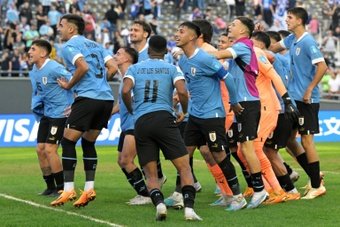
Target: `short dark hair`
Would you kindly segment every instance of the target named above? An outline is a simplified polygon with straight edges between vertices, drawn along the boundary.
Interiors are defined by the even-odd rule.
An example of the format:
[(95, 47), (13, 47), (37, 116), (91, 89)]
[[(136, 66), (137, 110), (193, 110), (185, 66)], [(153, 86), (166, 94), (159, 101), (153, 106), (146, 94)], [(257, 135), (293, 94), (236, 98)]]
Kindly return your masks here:
[(51, 55), (50, 54), (52, 50), (52, 47), (50, 43), (47, 41), (43, 39), (37, 39), (39, 40), (34, 40), (31, 45), (33, 46), (34, 45), (44, 49), (47, 51), (47, 55)]
[(213, 28), (210, 22), (204, 19), (199, 19), (191, 21), (200, 28), (201, 33), (203, 36), (203, 38), (204, 42), (209, 43), (211, 42), (213, 34)]
[(78, 34), (83, 35), (85, 27), (85, 23), (84, 19), (80, 16), (75, 14), (66, 14), (61, 17), (60, 22), (63, 19), (68, 20), (66, 21), (73, 24), (77, 27), (78, 33)]
[(265, 32), (259, 31), (255, 31), (257, 32), (253, 32), (252, 37), (252, 39), (254, 39), (263, 43), (264, 43), (266, 48), (269, 48), (270, 44), (270, 38)]
[(142, 26), (144, 31), (147, 32), (148, 36), (146, 37), (149, 38), (152, 32), (151, 26), (146, 22), (141, 20), (136, 20), (132, 23), (134, 24), (137, 24), (141, 26)]
[(134, 64), (138, 62), (138, 58), (139, 54), (138, 51), (131, 47), (123, 47), (123, 48), (128, 55), (132, 58), (132, 64)]
[(275, 31), (267, 31), (266, 33), (269, 37), (273, 39), (277, 42), (279, 42), (281, 39), (281, 37), (279, 33)]
[(284, 38), (290, 35), (291, 33), (289, 31), (285, 30), (279, 30), (278, 32), (282, 38)]
[(195, 32), (198, 38), (201, 34), (201, 32), (200, 27), (199, 27), (195, 24), (194, 23), (189, 21), (186, 21), (182, 23), (178, 26), (180, 27), (183, 26), (187, 27)]
[(254, 30), (255, 26), (253, 20), (252, 20), (249, 18), (244, 16), (240, 16), (240, 17), (235, 18), (240, 21), (241, 21), (241, 23), (247, 27), (249, 32), (248, 35), (249, 33), (249, 38), (250, 38)]
[(151, 49), (159, 53), (167, 53), (167, 41), (165, 37), (158, 35), (154, 35), (150, 37), (149, 42), (149, 49)]
[(300, 7), (293, 7), (295, 8), (291, 8), (287, 10), (287, 11), (288, 14), (292, 14), (298, 18), (302, 20), (302, 24), (304, 25), (308, 24), (308, 14), (306, 10), (304, 8)]

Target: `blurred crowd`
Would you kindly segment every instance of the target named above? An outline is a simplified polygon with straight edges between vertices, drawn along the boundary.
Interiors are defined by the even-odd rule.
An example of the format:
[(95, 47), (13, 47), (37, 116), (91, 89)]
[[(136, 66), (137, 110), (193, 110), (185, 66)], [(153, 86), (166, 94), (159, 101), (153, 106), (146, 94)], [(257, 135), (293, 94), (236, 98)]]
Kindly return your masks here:
[[(162, 12), (167, 4), (167, 10), (171, 9), (171, 14), (178, 20), (191, 20), (201, 18), (211, 21), (214, 27), (214, 33), (217, 35), (224, 32), (228, 26), (228, 22), (236, 16), (253, 15), (255, 23), (259, 23), (267, 30), (279, 30), (286, 29), (285, 21), (286, 9), (296, 6), (304, 7), (313, 1), (285, 0), (254, 0), (250, 1), (240, 0), (121, 0), (109, 1), (103, 15), (98, 10), (103, 4), (102, 0), (0, 0), (1, 9), (0, 14), (1, 21), (0, 32), (0, 77), (16, 77), (27, 76), (30, 67), (27, 51), (30, 47), (33, 40), (40, 38), (44, 38), (50, 41), (53, 47), (51, 58), (59, 61), (59, 51), (62, 44), (57, 33), (57, 26), (60, 16), (66, 13), (74, 13), (82, 16), (86, 22), (85, 36), (98, 42), (113, 53), (121, 47), (129, 45), (129, 38), (128, 21), (137, 19), (149, 22), (155, 34), (159, 33), (159, 19), (164, 23), (174, 23), (171, 18), (166, 18)], [(318, 41), (330, 68), (320, 84), (321, 89), (326, 94), (340, 94), (339, 49), (340, 27), (339, 23), (340, 13), (340, 0), (322, 0), (322, 15), (311, 12), (308, 30)], [(223, 17), (215, 13), (215, 8), (222, 4), (226, 7)], [(176, 46), (171, 36), (167, 37), (169, 51)], [(97, 3), (97, 9), (91, 8), (92, 4), (87, 3)], [(328, 96), (337, 98), (339, 96)]]

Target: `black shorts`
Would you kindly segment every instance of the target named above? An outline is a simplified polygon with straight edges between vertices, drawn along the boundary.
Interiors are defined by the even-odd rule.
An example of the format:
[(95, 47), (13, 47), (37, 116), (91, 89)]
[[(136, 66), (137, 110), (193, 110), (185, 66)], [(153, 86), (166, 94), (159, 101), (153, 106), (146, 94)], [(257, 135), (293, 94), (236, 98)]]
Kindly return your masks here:
[(292, 124), (292, 122), (286, 119), (285, 115), (282, 112), (278, 117), (277, 125), (273, 133), (270, 134), (266, 141), (264, 145), (266, 147), (272, 148), (276, 150), (286, 147), (288, 141), (293, 129)]
[(107, 128), (108, 121), (110, 118), (113, 105), (113, 101), (105, 100), (99, 100), (81, 97), (77, 97), (72, 105), (71, 109), (71, 113), (66, 123), (66, 127), (69, 128), (84, 132), (90, 130), (90, 129), (95, 130), (100, 130), (103, 128)]
[(257, 138), (257, 133), (260, 117), (260, 110), (261, 106), (260, 101), (247, 101), (243, 102), (240, 102), (240, 104), (244, 109), (241, 115), (236, 115), (238, 134), (239, 132), (238, 138), (238, 142), (243, 142), (253, 140)]
[(65, 125), (67, 118), (49, 118), (45, 116), (41, 118), (38, 130), (37, 137), (37, 143), (59, 144), (63, 136)]
[(119, 138), (118, 148), (118, 152), (121, 152), (123, 148), (125, 136), (128, 135), (134, 135), (134, 130), (132, 129), (130, 130), (122, 131)]
[(229, 148), (237, 147), (238, 137), (238, 133), (237, 124), (235, 121), (227, 131), (227, 136), (228, 144)]
[(184, 134), (187, 123), (187, 121), (183, 121), (178, 124), (179, 131), (180, 129), (180, 133), (182, 137), (183, 138), (184, 138)]
[(165, 159), (172, 160), (179, 158), (188, 154), (179, 130), (177, 125), (175, 117), (170, 113), (166, 111), (157, 111), (155, 112), (149, 113), (142, 116), (136, 121), (135, 126), (135, 136), (137, 149), (137, 153), (140, 165), (143, 166), (151, 161), (157, 161), (159, 158), (159, 149), (161, 149), (164, 155)]
[(189, 119), (186, 128), (185, 127), (184, 139), (186, 146), (194, 146), (199, 147), (203, 145), (208, 145), (211, 152), (217, 152), (224, 151), (227, 146), (227, 140), (225, 130), (225, 118), (215, 118), (203, 119), (195, 117), (189, 115)]
[(319, 120), (318, 116), (320, 104), (319, 103), (305, 104), (304, 102), (296, 101), (296, 104), (300, 114), (298, 121), (298, 128), (300, 135), (318, 134), (319, 132)]

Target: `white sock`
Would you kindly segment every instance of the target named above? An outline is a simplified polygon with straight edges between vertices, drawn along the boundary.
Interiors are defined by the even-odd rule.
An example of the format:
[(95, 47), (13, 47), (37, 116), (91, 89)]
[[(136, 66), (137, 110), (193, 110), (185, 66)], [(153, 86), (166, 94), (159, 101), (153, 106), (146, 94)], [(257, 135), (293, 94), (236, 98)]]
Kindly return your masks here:
[(297, 189), (295, 188), (291, 190), (287, 193), (298, 193)]
[(94, 181), (86, 181), (85, 184), (84, 191), (87, 191), (94, 188)]
[(74, 182), (65, 182), (64, 185), (64, 191), (69, 192), (73, 190), (74, 190)]

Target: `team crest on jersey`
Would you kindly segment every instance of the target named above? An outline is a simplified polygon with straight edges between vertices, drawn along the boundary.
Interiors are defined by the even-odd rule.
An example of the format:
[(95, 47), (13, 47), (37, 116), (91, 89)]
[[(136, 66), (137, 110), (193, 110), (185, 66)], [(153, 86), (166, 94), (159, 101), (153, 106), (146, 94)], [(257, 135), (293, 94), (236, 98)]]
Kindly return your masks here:
[(191, 75), (194, 76), (195, 76), (196, 72), (196, 68), (195, 67), (191, 67)]
[(296, 51), (295, 52), (297, 56), (300, 54), (301, 48), (296, 48)]
[(55, 135), (57, 133), (58, 127), (54, 126), (52, 126), (50, 131), (51, 135)]
[(229, 138), (232, 138), (233, 136), (233, 130), (228, 130), (227, 133)]
[(300, 126), (304, 125), (304, 117), (299, 117), (298, 121)]
[(42, 82), (45, 86), (47, 84), (48, 78), (46, 77), (42, 77)]
[(215, 142), (217, 137), (216, 136), (216, 132), (209, 132), (209, 138), (211, 142)]

